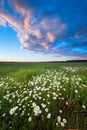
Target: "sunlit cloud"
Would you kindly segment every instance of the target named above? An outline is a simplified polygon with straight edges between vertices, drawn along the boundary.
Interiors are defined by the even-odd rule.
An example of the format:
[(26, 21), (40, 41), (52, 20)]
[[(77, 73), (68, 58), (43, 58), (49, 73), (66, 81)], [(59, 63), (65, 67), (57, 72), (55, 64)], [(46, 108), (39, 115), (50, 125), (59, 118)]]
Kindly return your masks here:
[(47, 38), (49, 42), (54, 42), (55, 40), (55, 35), (49, 32), (47, 32)]
[(6, 27), (6, 23), (5, 19), (4, 19), (0, 17), (0, 25)]
[[(42, 1), (42, 0), (37, 1), (27, 0), (13, 0), (15, 1), (9, 0), (1, 0), (0, 3), (0, 25), (2, 26), (6, 26), (6, 24), (15, 30), (17, 33), (18, 38), (22, 46), (21, 48), (32, 52), (43, 54), (52, 54), (58, 56), (67, 56), (69, 55), (73, 57), (74, 56), (78, 57), (83, 56), (81, 57), (87, 56), (87, 50), (86, 52), (87, 46), (87, 16), (85, 12), (87, 9), (86, 7), (87, 3), (86, 1), (80, 2), (82, 1), (77, 0), (77, 2), (74, 0), (70, 2), (64, 3), (64, 0), (59, 1), (53, 0), (55, 1), (46, 0)], [(7, 9), (6, 7), (7, 4)]]

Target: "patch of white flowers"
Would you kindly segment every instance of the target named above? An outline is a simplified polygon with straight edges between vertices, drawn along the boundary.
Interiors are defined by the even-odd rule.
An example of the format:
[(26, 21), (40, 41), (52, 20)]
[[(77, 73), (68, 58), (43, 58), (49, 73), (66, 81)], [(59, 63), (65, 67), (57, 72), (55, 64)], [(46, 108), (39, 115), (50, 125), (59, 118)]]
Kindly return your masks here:
[(10, 115), (13, 115), (16, 111), (18, 108), (18, 106), (16, 106), (10, 109)]
[(67, 122), (67, 120), (66, 119), (61, 117), (62, 116), (58, 116), (57, 119), (56, 126), (58, 126), (65, 127), (65, 126)]
[(47, 117), (48, 119), (51, 118), (51, 113), (48, 113)]
[[(56, 71), (49, 71), (49, 70), (44, 73), (35, 77), (33, 75), (33, 77), (32, 81), (26, 82), (26, 80), (24, 84), (19, 83), (12, 78), (7, 77), (4, 81), (3, 78), (0, 82), (0, 88), (2, 88), (4, 86), (3, 92), (5, 89), (5, 93), (3, 96), (3, 101), (8, 102), (2, 106), (8, 107), (7, 112), (5, 112), (5, 116), (9, 114), (12, 118), (12, 115), (20, 117), (22, 117), (26, 115), (27, 121), (30, 122), (34, 120), (32, 119), (36, 119), (40, 116), (42, 116), (42, 120), (44, 121), (48, 119), (49, 121), (52, 117), (54, 119), (55, 125), (56, 126), (65, 127), (67, 123), (67, 119), (64, 107), (68, 109), (69, 108), (71, 107), (73, 102), (74, 102), (74, 98), (82, 101), (83, 92), (85, 97), (87, 94), (87, 90), (86, 92), (87, 86), (87, 85), (81, 82), (81, 78), (77, 75), (68, 76), (68, 73), (62, 70)], [(86, 109), (87, 108), (87, 104), (83, 101), (82, 103), (81, 101), (81, 106), (79, 105), (82, 109)], [(72, 68), (70, 68), (69, 67), (69, 71), (74, 72), (79, 68), (72, 70)], [(3, 109), (2, 115), (4, 114), (4, 110)], [(68, 70), (68, 68), (63, 68), (67, 70)], [(77, 106), (76, 105), (77, 108), (76, 109), (79, 107)], [(63, 106), (62, 104), (63, 102)], [(55, 121), (56, 119), (56, 123)]]

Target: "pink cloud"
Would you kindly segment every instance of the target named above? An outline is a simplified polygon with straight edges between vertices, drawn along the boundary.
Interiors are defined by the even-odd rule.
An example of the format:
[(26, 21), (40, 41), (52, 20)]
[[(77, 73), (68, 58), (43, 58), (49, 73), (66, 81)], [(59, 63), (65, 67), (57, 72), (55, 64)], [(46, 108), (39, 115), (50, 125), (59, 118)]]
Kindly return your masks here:
[(9, 24), (14, 28), (18, 30), (24, 29), (22, 27), (22, 22), (19, 18), (19, 21), (16, 16), (11, 15), (7, 10), (0, 8), (0, 17), (6, 21), (7, 23), (8, 21), (8, 25)]
[(6, 20), (1, 17), (0, 18), (0, 25), (6, 27)]
[(47, 38), (49, 41), (50, 42), (54, 42), (55, 39), (55, 35), (49, 32), (47, 32)]
[[(54, 43), (58, 36), (62, 37), (62, 34), (63, 36), (65, 30), (67, 30), (66, 24), (61, 21), (59, 17), (54, 16), (50, 18), (51, 17), (35, 17), (35, 11), (33, 9), (29, 8), (28, 9), (26, 4), (26, 6), (21, 4), (19, 4), (17, 0), (13, 1), (8, 0), (10, 1), (9, 2), (14, 11), (14, 15), (11, 14), (11, 12), (3, 8), (0, 8), (0, 19), (4, 19), (5, 20), (1, 23), (4, 25), (6, 24), (6, 21), (17, 33), (17, 37), (18, 35), (19, 40), (22, 44), (22, 49), (27, 49), (25, 50), (36, 52), (37, 50), (39, 54), (40, 53), (44, 54), (50, 52), (48, 53), (53, 53), (54, 51), (52, 47)], [(18, 16), (16, 15), (15, 14), (15, 13), (19, 15)], [(58, 54), (58, 51), (57, 52)]]

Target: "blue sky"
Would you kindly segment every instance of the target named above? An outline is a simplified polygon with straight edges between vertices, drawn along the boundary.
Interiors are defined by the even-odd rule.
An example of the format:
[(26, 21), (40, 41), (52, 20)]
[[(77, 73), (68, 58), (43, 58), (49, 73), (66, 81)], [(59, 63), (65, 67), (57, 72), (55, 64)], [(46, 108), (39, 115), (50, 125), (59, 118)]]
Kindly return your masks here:
[(70, 60), (74, 60), (87, 59), (87, 1), (85, 0), (84, 1), (80, 0), (60, 0), (62, 1), (54, 0), (37, 0), (39, 1), (33, 0), (0, 0), (0, 61), (53, 61)]

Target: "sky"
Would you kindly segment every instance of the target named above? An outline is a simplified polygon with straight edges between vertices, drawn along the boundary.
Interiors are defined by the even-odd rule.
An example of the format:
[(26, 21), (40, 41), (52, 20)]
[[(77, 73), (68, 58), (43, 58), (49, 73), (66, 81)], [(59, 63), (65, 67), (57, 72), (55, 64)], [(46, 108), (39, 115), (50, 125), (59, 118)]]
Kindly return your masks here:
[(57, 61), (76, 60), (87, 60), (87, 0), (0, 0), (0, 61)]

